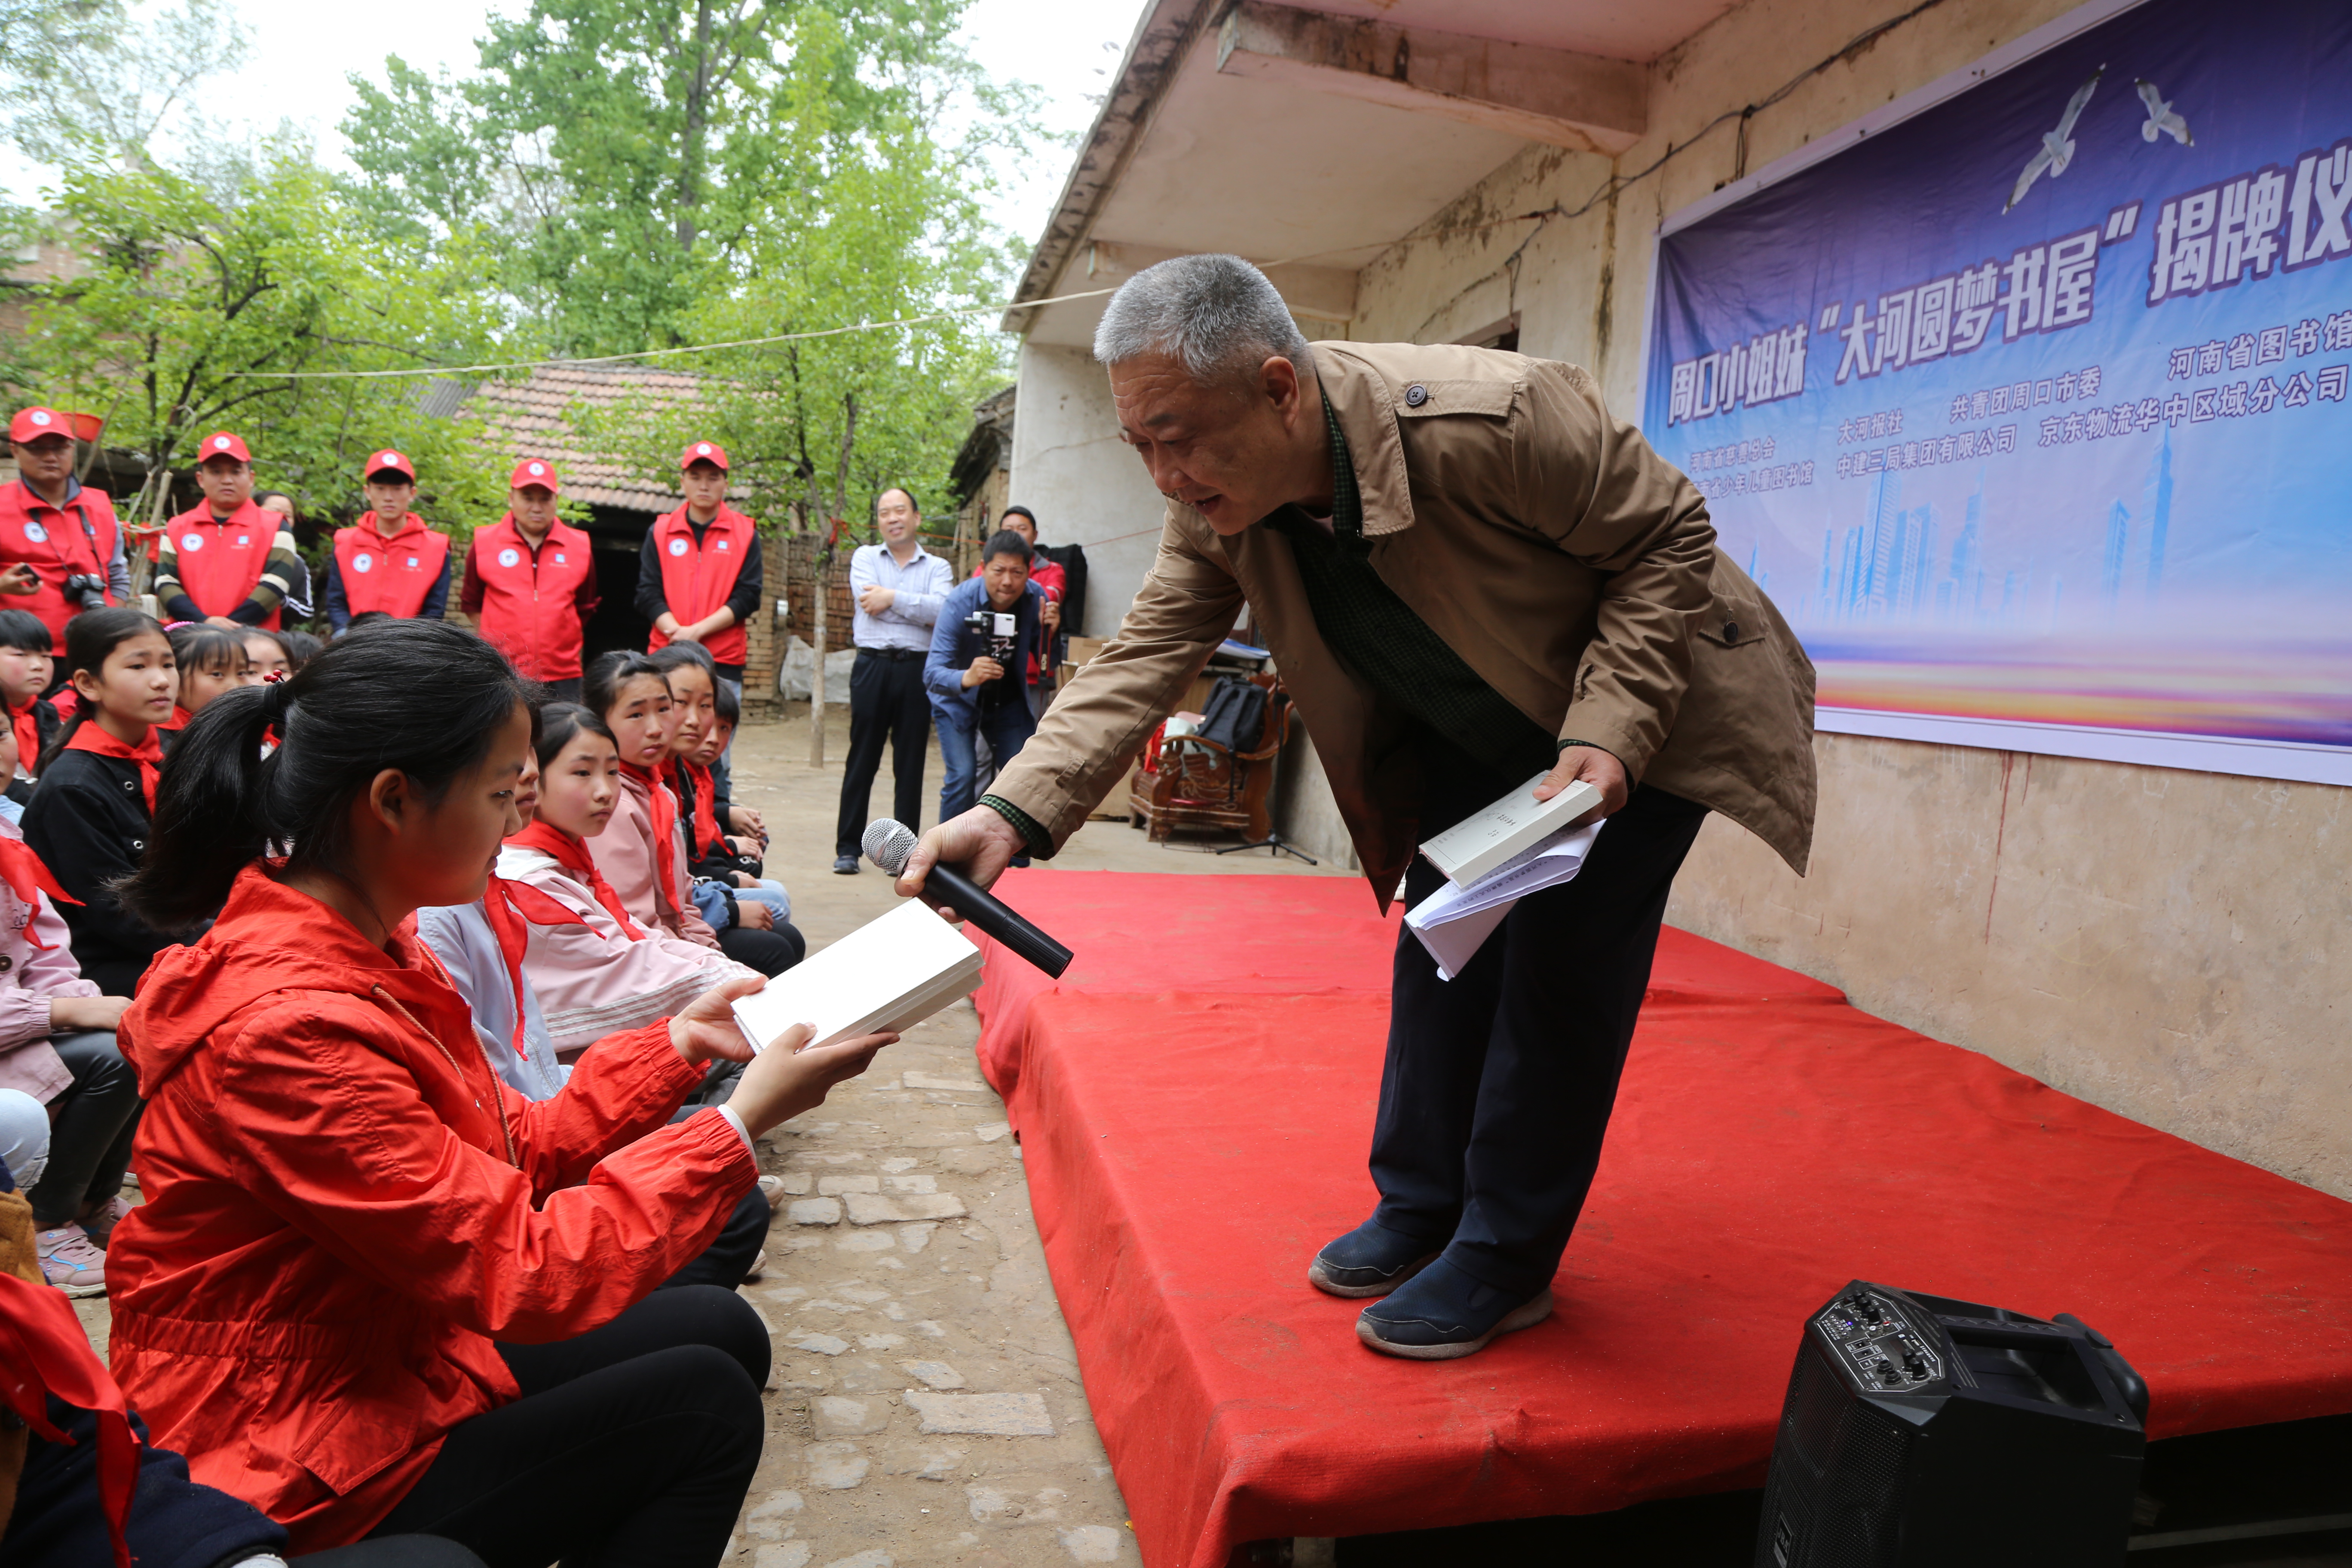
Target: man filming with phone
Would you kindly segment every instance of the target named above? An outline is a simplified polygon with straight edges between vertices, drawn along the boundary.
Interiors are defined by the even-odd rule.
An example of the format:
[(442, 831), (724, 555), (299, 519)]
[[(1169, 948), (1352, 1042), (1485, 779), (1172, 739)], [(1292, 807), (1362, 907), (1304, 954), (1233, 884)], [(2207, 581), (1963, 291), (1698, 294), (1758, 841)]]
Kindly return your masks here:
[[(1036, 724), (1028, 704), (1025, 679), (1030, 658), (1048, 627), (1053, 605), (1031, 577), (1033, 548), (1018, 531), (1003, 529), (984, 544), (980, 573), (948, 594), (941, 604), (922, 677), (939, 735), (944, 772), (940, 816), (943, 823), (972, 808), (978, 776), (976, 738), (984, 738), (1000, 775), (1029, 739)], [(1007, 862), (1025, 865), (1025, 854)]]
[(1587, 371), (1511, 353), (1450, 345), (1306, 343), (1274, 285), (1239, 258), (1192, 255), (1150, 267), (1119, 288), (1096, 332), (1122, 431), (1169, 501), (1158, 556), (1114, 639), (1060, 692), (1024, 751), (977, 805), (924, 837), (898, 883), (910, 896), (938, 862), (987, 886), (1018, 853), (1050, 857), (1116, 783), (1141, 736), (1176, 704), (1246, 604), (1308, 731), (1376, 900), (1420, 902), (1443, 883), (1418, 847), (1519, 789), (1547, 800), (1580, 780), (1598, 789), (1607, 818), (1575, 879), (1523, 897), (1451, 981), (1409, 931), (1399, 932), (1387, 1055), (1370, 1158), (1380, 1205), (1365, 1222), (1301, 1261), (1318, 1289), (1369, 1301), (1355, 1327), (1368, 1349), (1420, 1361), (1462, 1357), (1550, 1313), (1554, 1277), (1593, 1177), (1675, 876), (1710, 809), (1746, 827), (1802, 872), (1813, 814), (1812, 667), (1763, 593), (1720, 552), (1700, 492), (1608, 409)]

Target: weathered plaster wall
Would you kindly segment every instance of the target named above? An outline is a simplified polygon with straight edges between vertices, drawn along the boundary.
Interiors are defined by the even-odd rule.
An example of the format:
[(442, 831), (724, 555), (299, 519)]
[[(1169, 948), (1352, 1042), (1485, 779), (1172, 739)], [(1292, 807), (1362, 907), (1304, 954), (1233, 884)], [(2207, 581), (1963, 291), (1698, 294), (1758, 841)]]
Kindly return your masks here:
[[(1846, 988), (1859, 1005), (1994, 1058), (2103, 1106), (2343, 1195), (2352, 1194), (2352, 816), (2344, 789), (1888, 741), (1822, 737), (1822, 806), (1813, 873), (1800, 880), (1738, 828), (1711, 821), (1679, 882), (1671, 919)], [(1948, 0), (1879, 37), (1745, 121), (1737, 116), (1906, 5), (1891, 0), (1749, 0), (1657, 64), (1648, 140), (1616, 161), (1529, 147), (1360, 274), (1355, 339), (1445, 341), (1516, 311), (1524, 352), (1590, 365), (1621, 410), (1636, 408), (1653, 235), (1664, 216), (2066, 12), (2063, 0)], [(1630, 181), (1581, 216), (1538, 222), (1512, 216), (1589, 202), (1613, 171)], [(1686, 143), (1654, 174), (1630, 178)]]
[(1084, 349), (1024, 342), (1021, 353), (1009, 501), (1032, 507), (1039, 520), (1040, 536), (1048, 544), (1081, 543), (1087, 550), (1087, 624), (1072, 631), (1097, 638), (1111, 635), (1149, 570), (1156, 547), (1165, 505), (1140, 462), (1118, 437), (1118, 425), (1105, 374)]

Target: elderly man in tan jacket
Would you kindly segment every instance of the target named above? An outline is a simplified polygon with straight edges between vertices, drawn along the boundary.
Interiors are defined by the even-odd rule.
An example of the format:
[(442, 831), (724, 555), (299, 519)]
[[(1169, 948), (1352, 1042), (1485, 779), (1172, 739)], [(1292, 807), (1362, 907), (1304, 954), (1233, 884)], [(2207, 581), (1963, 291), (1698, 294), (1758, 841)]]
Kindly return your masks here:
[(1604, 405), (1591, 376), (1572, 365), (1466, 347), (1305, 342), (1270, 282), (1238, 258), (1205, 256), (1168, 260), (1129, 279), (1108, 307), (1095, 346), (1110, 376), (1122, 432), (1170, 500), (1158, 558), (1114, 640), (1060, 693), (1021, 755), (975, 808), (926, 835), (898, 886), (911, 895), (932, 863), (958, 865), (985, 886), (1019, 851), (1047, 858), (1082, 824), (1248, 605), (1313, 739), (1377, 900), (1421, 900), (1443, 880), (1415, 847), (1543, 772), (1542, 798), (1580, 779), (1599, 787), (1608, 818), (1576, 880), (1521, 900), (1460, 974), (1448, 982), (1412, 935), (1399, 934), (1389, 1047), (1370, 1163), (1381, 1201), (1367, 1223), (1325, 1247), (1307, 1270), (1319, 1289), (1376, 1300), (1358, 1320), (1370, 1349), (1421, 1360), (1458, 1358), (1549, 1313), (1552, 1279), (1593, 1175), (1674, 876), (1710, 809), (1754, 832), (1802, 872), (1814, 806), (1811, 665), (1770, 601), (1718, 550), (1702, 496)]

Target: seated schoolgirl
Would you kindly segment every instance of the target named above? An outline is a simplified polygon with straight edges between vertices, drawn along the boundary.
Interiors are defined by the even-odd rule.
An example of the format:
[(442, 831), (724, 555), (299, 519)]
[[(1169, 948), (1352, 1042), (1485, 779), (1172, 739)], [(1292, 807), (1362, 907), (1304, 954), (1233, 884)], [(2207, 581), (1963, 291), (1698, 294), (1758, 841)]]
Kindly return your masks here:
[(245, 649), (243, 634), (204, 623), (181, 623), (169, 629), (168, 634), (179, 676), (179, 697), (169, 730), (179, 730), (205, 706), (222, 693), (254, 682)]
[[(567, 889), (560, 868), (540, 885), (502, 874), (518, 853), (511, 839), (480, 899), (468, 905), (419, 909), (416, 930), (469, 1008), (478, 1037), (495, 1073), (528, 1100), (551, 1100), (569, 1079), (572, 1068), (560, 1054), (532, 979), (533, 971), (564, 980), (593, 978), (619, 956), (627, 972), (626, 939), (614, 928), (593, 942), (550, 942), (549, 937), (580, 936), (601, 911), (549, 895), (545, 886)], [(662, 1283), (667, 1287), (707, 1282), (731, 1289), (761, 1274), (768, 1226), (783, 1193), (782, 1178), (762, 1174), (710, 1247)], [(540, 710), (534, 710), (532, 745), (513, 803), (526, 831), (535, 823), (540, 800)], [(604, 1034), (638, 1027), (677, 1011), (708, 987), (698, 983), (678, 990), (667, 1005), (650, 1009), (634, 996)], [(751, 973), (703, 948), (680, 943), (692, 957), (696, 978), (713, 984)], [(566, 960), (575, 960), (595, 973), (582, 976), (564, 970)], [(565, 1055), (575, 1056), (599, 1036), (572, 1041)], [(593, 720), (584, 710), (567, 704), (570, 712)]]
[(72, 900), (60, 904), (81, 973), (108, 995), (129, 996), (151, 959), (177, 941), (124, 911), (114, 885), (138, 869), (152, 835), (152, 815), (163, 758), (160, 733), (173, 711), (179, 679), (171, 644), (158, 623), (133, 608), (111, 607), (80, 613), (66, 624), (67, 664), (79, 703), (35, 771), (40, 782), (23, 815), (23, 837)]
[(616, 650), (597, 657), (584, 677), (585, 705), (605, 723), (619, 750), (621, 794), (606, 831), (590, 842), (592, 858), (638, 925), (724, 952), (728, 957), (767, 976), (781, 973), (803, 955), (797, 937), (737, 924), (723, 933), (715, 933), (696, 909), (691, 896), (679, 803), (662, 777), (683, 713), (674, 702), (665, 670), (646, 655)]
[[(129, 1205), (120, 1196), (141, 1109), (134, 1075), (118, 1048), (114, 1030), (128, 1001), (100, 994), (98, 985), (81, 977), (55, 899), (63, 891), (18, 834), (10, 801), (0, 811), (0, 1092), (17, 1091), (38, 1106), (48, 1139), (44, 1171), (24, 1181), (34, 1215), (39, 1266), (47, 1282), (79, 1298), (105, 1292), (103, 1247)], [(0, 763), (16, 743), (12, 735), (0, 735)]]
[(15, 732), (17, 754), (12, 773), (0, 778), (0, 788), (20, 804), (28, 801), (37, 762), (61, 726), (61, 718), (46, 695), (53, 675), (52, 640), (48, 627), (29, 611), (0, 608), (0, 701), (5, 701), (9, 726)]
[(287, 646), (278, 634), (261, 627), (244, 627), (238, 634), (246, 655), (252, 684), (267, 683), (274, 677), (282, 678), (292, 673), (292, 658)]
[[(725, 849), (735, 858), (732, 872), (714, 856), (708, 860), (689, 863), (698, 876), (712, 875), (729, 882), (739, 899), (748, 897), (768, 905), (780, 921), (790, 921), (792, 909), (789, 892), (782, 882), (763, 873), (768, 843), (763, 823), (759, 825), (756, 812), (748, 814), (756, 826), (739, 836), (731, 833), (723, 839)], [(714, 762), (727, 749), (740, 719), (740, 701), (727, 684), (721, 682), (716, 694), (710, 729), (691, 754), (680, 759), (704, 773), (711, 773)], [(716, 825), (748, 815), (730, 806), (712, 773)], [(704, 847), (713, 843), (697, 810), (691, 830)]]
[(731, 926), (775, 931), (804, 953), (806, 942), (789, 921), (789, 903), (780, 884), (764, 884), (757, 875), (761, 868), (757, 841), (732, 837), (720, 827), (725, 818), (710, 763), (725, 747), (719, 736), (718, 699), (733, 695), (720, 685), (708, 650), (697, 643), (680, 641), (647, 657), (664, 668), (672, 694), (677, 727), (663, 776), (680, 803), (680, 823), (694, 896), (707, 923), (722, 935)]
[[(530, 730), (527, 687), (488, 644), (445, 622), (408, 621), (334, 643), (289, 681), (228, 693), (197, 717), (175, 749), (145, 868), (122, 891), (126, 905), (164, 928), (217, 919), (201, 941), (158, 962), (122, 1025), (149, 1102), (138, 1147), (146, 1201), (122, 1223), (110, 1254), (113, 1373), (163, 1444), (185, 1454), (194, 1479), (241, 1496), (285, 1526), (297, 1552), (411, 1531), (454, 1540), (495, 1563), (718, 1564), (761, 1453), (769, 1335), (740, 1296), (709, 1286), (655, 1290), (714, 1237), (756, 1173), (751, 1143), (865, 1066), (887, 1035), (803, 1052), (798, 1027), (753, 1058), (730, 1016), (750, 979), (714, 988), (670, 1019), (598, 1043), (551, 1100), (528, 1101), (492, 1074), (466, 1004), (414, 934), (414, 911), (481, 898), (524, 769)], [(730, 1103), (670, 1123), (669, 1115), (716, 1058), (751, 1058)], [(259, 742), (275, 726), (283, 742), (265, 762)]]

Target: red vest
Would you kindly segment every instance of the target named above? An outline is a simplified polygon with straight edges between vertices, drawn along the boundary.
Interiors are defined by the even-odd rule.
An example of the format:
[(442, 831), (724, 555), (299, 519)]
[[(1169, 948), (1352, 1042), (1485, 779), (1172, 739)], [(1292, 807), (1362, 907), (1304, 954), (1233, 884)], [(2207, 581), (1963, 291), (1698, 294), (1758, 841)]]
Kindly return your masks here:
[(119, 526), (109, 498), (98, 490), (82, 487), (62, 512), (50, 507), (20, 480), (0, 489), (0, 565), (25, 562), (34, 567), (41, 585), (33, 595), (0, 598), (0, 607), (22, 608), (35, 614), (51, 631), (55, 655), (64, 657), (64, 626), (79, 608), (66, 600), (59, 586), (68, 575), (90, 573), (104, 580), (116, 546)]
[[(175, 571), (186, 595), (206, 616), (226, 616), (254, 595), (278, 531), (288, 525), (280, 516), (248, 500), (225, 522), (215, 520), (208, 501), (171, 520), (167, 533), (175, 555)], [(278, 630), (281, 623), (280, 609), (274, 608), (259, 625), (264, 629)]]
[(346, 605), (351, 616), (378, 610), (401, 618), (415, 618), (444, 568), (450, 542), (446, 535), (429, 529), (413, 513), (404, 514), (399, 532), (386, 539), (373, 520), (337, 531), (332, 549)]
[(590, 540), (584, 532), (559, 521), (553, 523), (536, 557), (522, 538), (509, 511), (499, 523), (474, 534), (468, 566), (483, 587), (478, 632), (502, 651), (526, 678), (544, 681), (573, 679), (582, 675), (583, 627), (576, 605), (576, 594), (593, 568)]
[[(652, 530), (662, 574), (663, 595), (671, 615), (682, 625), (692, 625), (722, 608), (734, 590), (747, 550), (756, 532), (751, 519), (722, 504), (698, 546), (684, 507), (657, 520)], [(746, 662), (747, 629), (740, 622), (703, 640), (715, 663), (739, 666)], [(648, 652), (663, 648), (671, 639), (656, 628), (650, 635)]]

